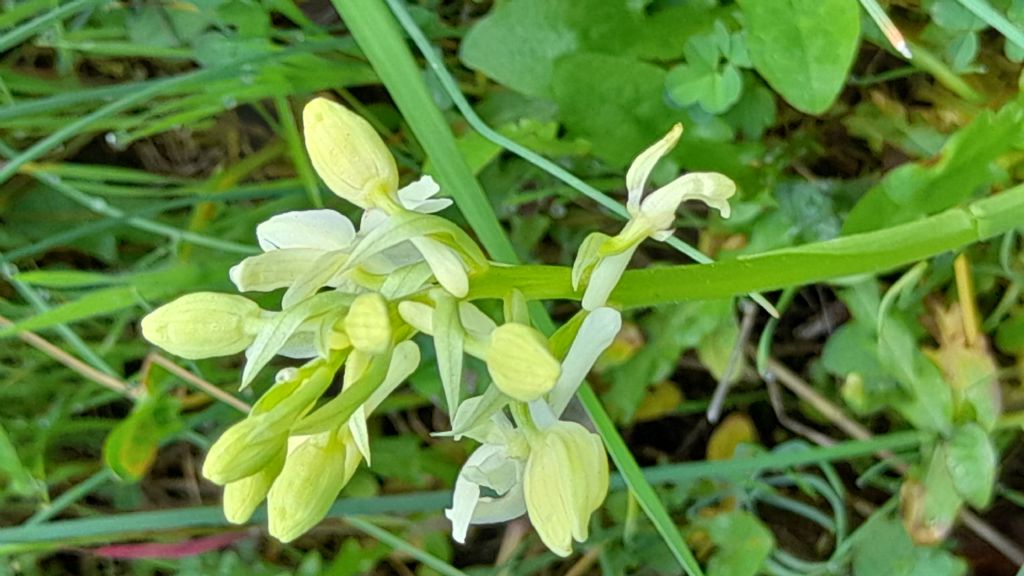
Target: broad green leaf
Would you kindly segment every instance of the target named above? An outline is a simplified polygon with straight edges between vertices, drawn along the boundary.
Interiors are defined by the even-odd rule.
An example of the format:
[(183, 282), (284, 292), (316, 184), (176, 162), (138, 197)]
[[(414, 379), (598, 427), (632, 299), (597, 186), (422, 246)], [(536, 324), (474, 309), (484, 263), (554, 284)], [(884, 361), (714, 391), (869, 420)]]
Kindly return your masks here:
[(1024, 350), (1024, 315), (1015, 315), (1000, 323), (996, 333), (995, 344), (1003, 352), (1007, 354), (1021, 354)]
[(28, 470), (23, 464), (16, 449), (2, 425), (0, 425), (0, 477), (4, 478), (6, 483), (5, 488), (14, 494), (27, 497), (37, 493), (42, 485), (36, 481)]
[(571, 7), (569, 2), (542, 0), (512, 0), (499, 3), (491, 13), (472, 27), (460, 46), (460, 57), (465, 65), (479, 71), (509, 87), (531, 96), (549, 96), (554, 63), (559, 57), (576, 51), (581, 44), (576, 31), (569, 23)]
[(747, 511), (737, 510), (719, 514), (708, 520), (701, 520), (698, 525), (707, 531), (716, 548), (707, 565), (707, 576), (753, 576), (759, 573), (765, 561), (775, 547), (774, 535), (757, 517)]
[(888, 373), (899, 382), (909, 394), (906, 400), (895, 403), (894, 407), (917, 428), (942, 433), (948, 432), (952, 426), (954, 409), (953, 398), (950, 384), (946, 382), (940, 369), (921, 352), (912, 334), (896, 320), (890, 319), (883, 324), (883, 329), (878, 341), (879, 358)]
[(137, 481), (145, 475), (155, 459), (160, 443), (181, 428), (182, 424), (179, 417), (179, 402), (172, 396), (163, 394), (145, 395), (136, 405), (131, 414), (115, 426), (108, 435), (103, 446), (104, 459), (110, 469), (123, 481)]
[(615, 165), (626, 165), (638, 154), (667, 131), (674, 121), (685, 119), (680, 112), (669, 109), (662, 99), (666, 74), (660, 67), (623, 57), (592, 53), (578, 53), (559, 59), (554, 69), (553, 84), (554, 99), (559, 104), (560, 114), (570, 133), (583, 137), (592, 142), (595, 155)]
[(726, 417), (714, 430), (709, 438), (706, 453), (707, 461), (727, 460), (732, 459), (739, 445), (757, 443), (758, 437), (757, 430), (749, 416), (741, 412), (734, 412)]
[(751, 74), (744, 79), (744, 87), (741, 97), (731, 109), (724, 115), (724, 119), (735, 129), (741, 132), (745, 138), (752, 140), (760, 139), (764, 132), (775, 123), (776, 115), (775, 97), (772, 92)]
[(739, 99), (743, 88), (741, 75), (735, 67), (727, 63), (720, 66), (706, 67), (699, 64), (682, 64), (670, 70), (666, 78), (666, 88), (671, 98), (680, 105), (686, 106), (696, 103), (709, 113), (720, 114), (730, 109)]
[(941, 548), (921, 547), (915, 546), (902, 524), (894, 519), (876, 514), (861, 527), (854, 544), (852, 568), (854, 576), (961, 576), (967, 573), (966, 563)]
[[(739, 325), (732, 310), (723, 310), (723, 313), (717, 316), (718, 322), (716, 327), (700, 341), (696, 349), (699, 359), (715, 379), (721, 379), (729, 368), (729, 364), (740, 335)], [(741, 353), (732, 371), (730, 381), (737, 381), (744, 370), (745, 362), (744, 357)]]
[(956, 490), (970, 505), (977, 507), (985, 507), (991, 502), (996, 476), (997, 456), (993, 445), (985, 430), (975, 423), (969, 423), (958, 428), (948, 442), (945, 448), (946, 464)]
[[(624, 308), (640, 308), (700, 299), (711, 299), (800, 285), (827, 280), (849, 282), (851, 277), (888, 271), (1002, 234), (1017, 227), (1024, 216), (1024, 186), (1018, 186), (963, 207), (952, 209), (917, 221), (869, 233), (840, 237), (832, 240), (758, 254), (744, 255), (710, 264), (671, 266), (627, 270), (610, 298), (613, 303)], [(566, 268), (518, 265), (494, 267), (475, 277), (469, 299), (500, 298), (513, 286), (532, 299), (572, 299), (580, 297), (571, 287), (571, 271)]]
[(974, 15), (957, 0), (924, 0), (923, 5), (931, 17), (934, 23), (949, 30), (960, 31), (978, 31), (987, 27), (986, 23)]
[(1000, 156), (1010, 151), (1019, 141), (1024, 125), (1024, 111), (1018, 103), (1009, 103), (997, 113), (987, 111), (978, 116), (973, 122), (950, 137), (937, 159), (902, 166), (890, 172), (880, 184), (869, 191), (857, 204), (848, 216), (843, 229), (845, 234), (854, 234), (893, 226), (947, 209), (971, 198), (981, 189), (996, 181), (998, 174), (992, 165)]
[(677, 56), (686, 38), (709, 27), (718, 12), (695, 6), (673, 6), (649, 16), (633, 8), (624, 0), (508, 0), (496, 4), (493, 10), (470, 29), (460, 47), (460, 57), (466, 65), (513, 89), (530, 96), (551, 98), (555, 62), (561, 57), (578, 52), (598, 52), (632, 58), (670, 59)]
[(857, 3), (853, 0), (739, 0), (746, 21), (747, 45), (755, 68), (780, 95), (796, 108), (808, 114), (821, 114), (831, 106), (841, 91), (857, 49), (860, 31), (860, 15)]

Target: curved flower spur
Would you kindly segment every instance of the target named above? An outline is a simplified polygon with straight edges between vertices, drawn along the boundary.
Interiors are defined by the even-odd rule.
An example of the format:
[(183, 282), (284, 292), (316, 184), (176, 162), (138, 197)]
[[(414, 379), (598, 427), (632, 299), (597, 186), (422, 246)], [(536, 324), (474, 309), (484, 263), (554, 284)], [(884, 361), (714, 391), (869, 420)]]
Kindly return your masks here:
[[(160, 307), (142, 320), (143, 336), (168, 351), (193, 360), (245, 352), (247, 360), (240, 382), (246, 387), (276, 355), (307, 359), (304, 366), (284, 369), (243, 420), (230, 427), (209, 450), (202, 474), (224, 488), (224, 513), (231, 522), (246, 523), (259, 503), (267, 501), (270, 534), (288, 542), (318, 524), (362, 461), (371, 464), (367, 418), (419, 365), (421, 353), (411, 338), (420, 332), (432, 336), (452, 429), (444, 435), (481, 442), (459, 474), (449, 511), (455, 540), (464, 542), (470, 524), (505, 521), (527, 513), (543, 542), (559, 556), (571, 553), (573, 541), (586, 541), (590, 518), (604, 500), (608, 486), (608, 461), (599, 437), (579, 424), (560, 419), (578, 386), (621, 328), (620, 313), (604, 305), (638, 244), (648, 237), (666, 239), (681, 201), (700, 198), (728, 216), (728, 198), (736, 188), (719, 174), (690, 174), (640, 199), (653, 165), (675, 145), (680, 126), (638, 158), (628, 175), (630, 221), (617, 237), (594, 234), (582, 246), (573, 269), (573, 285), (585, 285), (584, 309), (549, 340), (531, 325), (524, 296), (510, 288), (500, 325), (466, 299), (472, 279), (490, 266), (479, 247), (462, 229), (436, 213), (451, 205), (430, 177), (422, 177), (401, 189), (395, 160), (367, 121), (336, 103), (316, 97), (303, 113), (306, 146), (316, 172), (335, 194), (364, 210), (358, 230), (347, 218), (331, 210), (296, 211), (275, 216), (256, 227), (262, 254), (245, 259), (228, 274), (240, 292), (284, 290), (280, 312), (264, 310), (241, 295), (193, 293)], [(476, 397), (463, 398), (463, 365), (466, 354), (483, 360), (493, 383)], [(338, 373), (342, 372), (342, 392), (332, 399), (322, 397)]]

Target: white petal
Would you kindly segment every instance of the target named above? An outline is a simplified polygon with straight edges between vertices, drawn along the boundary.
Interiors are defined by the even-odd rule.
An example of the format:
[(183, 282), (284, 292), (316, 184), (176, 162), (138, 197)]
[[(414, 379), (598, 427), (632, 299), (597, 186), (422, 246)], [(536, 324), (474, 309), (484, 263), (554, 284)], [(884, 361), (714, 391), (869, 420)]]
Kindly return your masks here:
[(388, 220), (388, 214), (380, 209), (368, 209), (363, 214), (360, 221), (360, 228), (359, 235), (365, 235)]
[(445, 510), (445, 515), (452, 523), (452, 539), (461, 544), (464, 544), (470, 523), (480, 497), (480, 488), (461, 475), (457, 479), (454, 487), (452, 507)]
[(671, 151), (677, 143), (683, 131), (682, 125), (677, 122), (663, 138), (638, 155), (627, 172), (626, 179), (628, 193), (627, 208), (630, 214), (635, 216), (640, 207), (640, 201), (645, 187), (650, 174), (659, 160)]
[(614, 309), (603, 307), (594, 310), (585, 318), (563, 362), (561, 375), (549, 396), (549, 403), (556, 417), (561, 416), (576, 391), (602, 352), (610, 345), (621, 328), (621, 314)]
[(502, 447), (495, 445), (483, 445), (473, 452), (467, 460), (462, 470), (457, 478), (453, 493), (453, 503), (452, 508), (446, 510), (445, 514), (453, 523), (452, 536), (457, 542), (464, 543), (467, 530), (480, 497), (480, 487), (471, 481), (465, 473), (468, 469), (481, 463), (494, 454), (502, 452)]
[(273, 250), (293, 248), (308, 248), (324, 250), (342, 250), (348, 247), (355, 235), (354, 227), (346, 217), (333, 210), (321, 209), (317, 210), (287, 212), (273, 217), (257, 226), (257, 236), (260, 247), (266, 252)]
[(276, 354), (290, 358), (299, 359), (314, 358), (320, 355), (317, 349), (315, 341), (317, 333), (313, 331), (300, 330), (289, 337), (285, 344)]
[(310, 269), (324, 251), (317, 249), (280, 249), (249, 257), (230, 269), (229, 278), (240, 292), (256, 291), (265, 292), (289, 286)]
[(323, 287), (339, 281), (336, 276), (341, 273), (348, 260), (348, 255), (343, 252), (323, 252), (307, 270), (289, 286), (282, 298), (282, 308), (287, 309), (317, 293)]
[(720, 173), (692, 173), (680, 177), (646, 197), (641, 204), (640, 211), (644, 218), (648, 219), (656, 230), (666, 230), (672, 227), (676, 212), (681, 204), (687, 200), (699, 200), (711, 207), (719, 210), (723, 217), (727, 218), (730, 213), (729, 198), (735, 194), (736, 187), (732, 180)]
[(522, 481), (515, 484), (509, 491), (498, 497), (481, 497), (477, 503), (471, 522), (473, 524), (486, 524), (504, 522), (520, 517), (527, 512)]
[(461, 259), (455, 251), (442, 243), (427, 237), (418, 237), (411, 240), (427, 262), (439, 284), (451, 294), (457, 298), (464, 298), (468, 292), (468, 279), (465, 267)]
[[(508, 458), (504, 445), (484, 444), (475, 451), (466, 462), (457, 480), (453, 496), (453, 507), (445, 511), (446, 516), (453, 522), (453, 539), (464, 544), (468, 524), (484, 524), (508, 521), (523, 515), (526, 511), (522, 480), (523, 461)], [(500, 470), (512, 477), (500, 482), (507, 491), (497, 497), (480, 497), (480, 485), (471, 480), (481, 476), (480, 469), (484, 465), (496, 473)], [(495, 489), (491, 484), (488, 488)], [(490, 473), (483, 476), (490, 477)]]
[(608, 298), (621, 278), (635, 251), (637, 246), (635, 245), (621, 253), (605, 257), (596, 265), (592, 273), (582, 300), (582, 307), (586, 310), (594, 310), (606, 304)]
[(416, 211), (421, 213), (430, 214), (442, 211), (452, 205), (453, 201), (451, 199), (443, 198), (432, 198), (434, 199), (429, 199), (422, 202), (417, 206)]
[(415, 210), (417, 204), (426, 200), (434, 196), (440, 191), (440, 187), (431, 176), (425, 175), (404, 187), (398, 191), (399, 199), (405, 208)]
[(433, 335), (433, 308), (427, 304), (410, 300), (400, 302), (398, 306), (399, 314), (405, 322), (414, 328), (418, 331), (429, 335)]

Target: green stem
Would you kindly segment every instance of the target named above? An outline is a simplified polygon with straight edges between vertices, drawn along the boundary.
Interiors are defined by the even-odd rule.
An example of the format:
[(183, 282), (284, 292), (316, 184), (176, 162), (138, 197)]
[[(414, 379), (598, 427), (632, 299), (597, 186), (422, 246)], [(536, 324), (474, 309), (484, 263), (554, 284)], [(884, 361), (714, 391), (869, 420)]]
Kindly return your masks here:
[[(913, 222), (876, 231), (702, 265), (687, 265), (627, 271), (611, 296), (610, 303), (625, 308), (653, 306), (688, 300), (717, 299), (758, 291), (766, 291), (859, 275), (885, 272), (1003, 234), (1018, 227), (1024, 220), (1024, 186), (1018, 186), (999, 194)], [(500, 298), (511, 288), (519, 289), (528, 299), (558, 299), (579, 300), (583, 293), (572, 290), (569, 269), (564, 267), (528, 265), (507, 267), (493, 267), (473, 278), (469, 295), (471, 299)]]

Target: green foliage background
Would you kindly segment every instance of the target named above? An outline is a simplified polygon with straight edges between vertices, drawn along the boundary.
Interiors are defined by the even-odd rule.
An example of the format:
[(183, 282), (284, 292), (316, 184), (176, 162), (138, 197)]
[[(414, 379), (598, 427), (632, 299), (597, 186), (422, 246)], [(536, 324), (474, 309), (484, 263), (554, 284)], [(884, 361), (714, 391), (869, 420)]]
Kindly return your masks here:
[[(1020, 224), (1024, 219), (1020, 63), (1024, 57), (1024, 2), (1017, 0), (864, 0), (503, 0), (498, 2), (222, 0), (117, 4), (101, 0), (8, 0), (0, 17), (0, 315), (11, 320), (0, 327), (0, 548), (7, 573), (359, 574), (370, 573), (914, 574), (1014, 573), (1024, 564), (1020, 435), (1022, 350)], [(623, 213), (623, 173), (633, 157), (678, 121), (687, 127), (679, 147), (653, 174), (658, 185), (685, 171), (715, 170), (731, 176), (741, 188), (728, 221), (698, 209), (681, 214), (675, 241), (642, 249), (612, 300), (628, 313), (627, 328), (579, 396), (620, 474), (585, 546), (564, 563), (545, 551), (529, 533), (502, 527), (479, 529), (465, 548), (452, 545), (441, 511), (467, 447), (428, 434), (447, 427), (434, 369), (425, 365), (375, 417), (374, 467), (359, 471), (321, 529), (287, 547), (271, 541), (257, 527), (235, 532), (220, 515), (217, 492), (196, 473), (206, 447), (238, 417), (238, 359), (177, 363), (157, 359), (138, 333), (138, 319), (158, 304), (195, 290), (231, 291), (226, 268), (255, 251), (254, 226), (277, 212), (321, 206), (349, 210), (320, 186), (305, 157), (296, 111), (315, 94), (329, 94), (368, 118), (385, 137), (408, 180), (425, 164), (457, 206), (449, 215), (472, 230), (493, 259), (514, 265), (473, 279), (471, 298), (496, 298), (513, 286), (539, 301), (537, 322), (566, 322), (574, 294), (566, 267), (587, 232), (615, 230)], [(731, 380), (721, 425), (704, 419), (715, 387)], [(878, 14), (888, 14), (907, 40), (907, 59), (879, 27)]]

